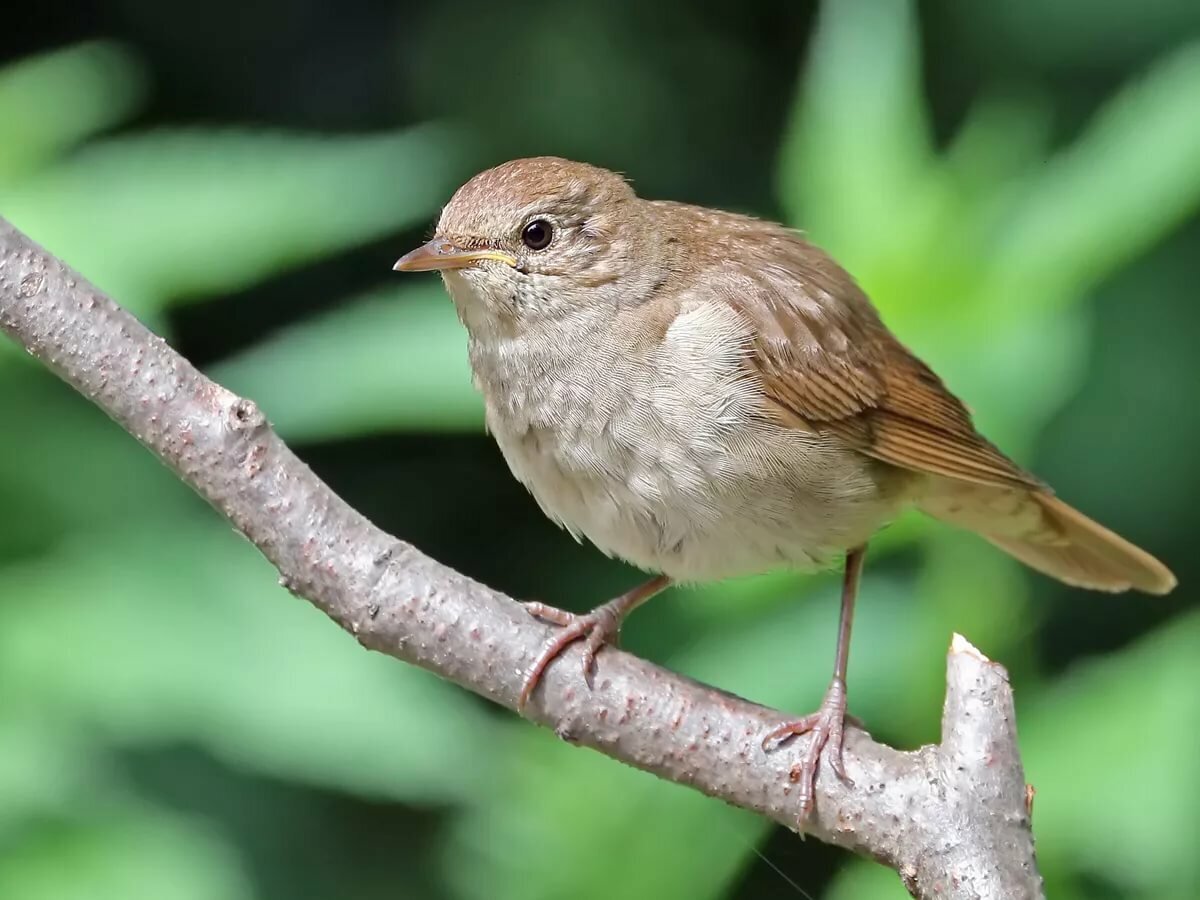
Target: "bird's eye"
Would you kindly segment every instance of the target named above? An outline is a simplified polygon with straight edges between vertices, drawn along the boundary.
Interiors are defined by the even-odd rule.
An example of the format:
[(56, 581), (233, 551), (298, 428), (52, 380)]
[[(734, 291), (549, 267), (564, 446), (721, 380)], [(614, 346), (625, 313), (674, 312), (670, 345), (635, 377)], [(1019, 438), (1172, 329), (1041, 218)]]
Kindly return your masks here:
[(541, 219), (535, 219), (527, 224), (522, 231), (522, 241), (529, 249), (537, 251), (544, 249), (550, 244), (553, 237), (553, 230), (550, 223)]

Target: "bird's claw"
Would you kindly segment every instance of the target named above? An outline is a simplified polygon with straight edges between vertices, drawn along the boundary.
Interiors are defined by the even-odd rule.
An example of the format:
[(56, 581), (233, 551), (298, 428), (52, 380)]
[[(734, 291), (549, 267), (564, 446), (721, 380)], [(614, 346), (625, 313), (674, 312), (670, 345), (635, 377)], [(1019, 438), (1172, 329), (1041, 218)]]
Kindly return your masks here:
[(602, 606), (586, 614), (575, 614), (541, 603), (531, 602), (524, 604), (527, 611), (534, 617), (558, 626), (562, 629), (545, 644), (525, 677), (518, 700), (518, 710), (524, 708), (549, 664), (560, 655), (573, 643), (580, 640), (584, 641), (582, 666), (584, 679), (590, 689), (593, 685), (593, 677), (596, 656), (605, 645), (616, 642), (620, 632), (621, 617), (616, 611), (606, 606)]
[(846, 774), (843, 757), (844, 729), (847, 718), (845, 685), (835, 680), (830, 686), (818, 711), (777, 727), (763, 737), (762, 744), (764, 751), (770, 752), (797, 735), (811, 734), (811, 738), (793, 775), (799, 786), (799, 806), (798, 823), (802, 829), (811, 815), (815, 802), (815, 786), (823, 754), (834, 774), (849, 788), (855, 785)]

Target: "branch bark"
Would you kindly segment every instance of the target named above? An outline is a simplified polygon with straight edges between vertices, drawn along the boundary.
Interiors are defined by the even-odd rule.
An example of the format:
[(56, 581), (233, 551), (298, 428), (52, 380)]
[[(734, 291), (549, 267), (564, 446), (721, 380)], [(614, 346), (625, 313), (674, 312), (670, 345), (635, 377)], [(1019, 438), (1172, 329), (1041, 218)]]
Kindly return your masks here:
[[(240, 530), (278, 568), (282, 585), (322, 610), (366, 647), (427, 669), (514, 710), (522, 677), (551, 631), (528, 616), (517, 602), (436, 562), (376, 527), (336, 495), (276, 435), (257, 406), (212, 382), (99, 290), (0, 218), (0, 328), (127, 430)], [(1036, 898), (1044, 895), (1036, 865), (1024, 776), (1017, 745), (1012, 695), (1005, 671), (956, 635), (949, 652), (942, 744), (901, 753), (850, 727), (844, 761), (854, 789), (824, 770), (818, 783), (816, 809), (807, 831), (820, 839), (874, 858), (896, 870), (913, 896), (923, 898)], [(796, 828), (792, 767), (805, 737), (793, 749), (763, 753), (758, 737), (786, 720), (784, 715), (709, 688), (611, 648), (599, 656), (594, 690), (583, 684), (576, 647), (550, 668), (526, 711), (531, 720), (554, 729), (559, 737)]]

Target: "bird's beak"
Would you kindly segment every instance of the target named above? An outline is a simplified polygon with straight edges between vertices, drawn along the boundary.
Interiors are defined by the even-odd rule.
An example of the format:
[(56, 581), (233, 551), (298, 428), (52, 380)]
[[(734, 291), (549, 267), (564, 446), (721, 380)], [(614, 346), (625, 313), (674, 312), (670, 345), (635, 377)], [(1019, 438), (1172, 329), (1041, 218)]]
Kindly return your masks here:
[(513, 267), (517, 266), (517, 259), (510, 254), (493, 250), (466, 250), (445, 239), (436, 238), (401, 257), (393, 266), (393, 270), (406, 272), (457, 269), (465, 268), (486, 260), (495, 260)]

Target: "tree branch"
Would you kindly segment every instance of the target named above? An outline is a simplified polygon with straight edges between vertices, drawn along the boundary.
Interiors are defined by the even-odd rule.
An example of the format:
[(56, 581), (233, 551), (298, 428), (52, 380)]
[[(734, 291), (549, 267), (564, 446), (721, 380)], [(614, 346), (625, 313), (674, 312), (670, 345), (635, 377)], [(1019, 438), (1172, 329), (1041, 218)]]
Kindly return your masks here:
[[(447, 678), (512, 710), (523, 675), (550, 633), (510, 598), (468, 579), (373, 526), (314, 475), (277, 436), (257, 406), (212, 382), (95, 287), (0, 218), (0, 328), (138, 439), (241, 531), (279, 569), (281, 584), (318, 607), (364, 645)], [(823, 770), (809, 832), (821, 839), (872, 857), (897, 870), (911, 894), (923, 898), (1032, 898), (1044, 896), (1035, 861), (1023, 772), (1017, 748), (1011, 691), (1005, 671), (956, 635), (950, 651), (942, 744), (908, 752), (895, 751), (850, 728), (844, 758), (853, 789)], [(719, 692), (614, 649), (601, 653), (593, 691), (581, 679), (577, 648), (549, 669), (526, 714), (568, 740), (795, 828), (794, 762), (805, 738), (794, 749), (763, 753), (759, 736), (786, 720), (782, 714)]]

